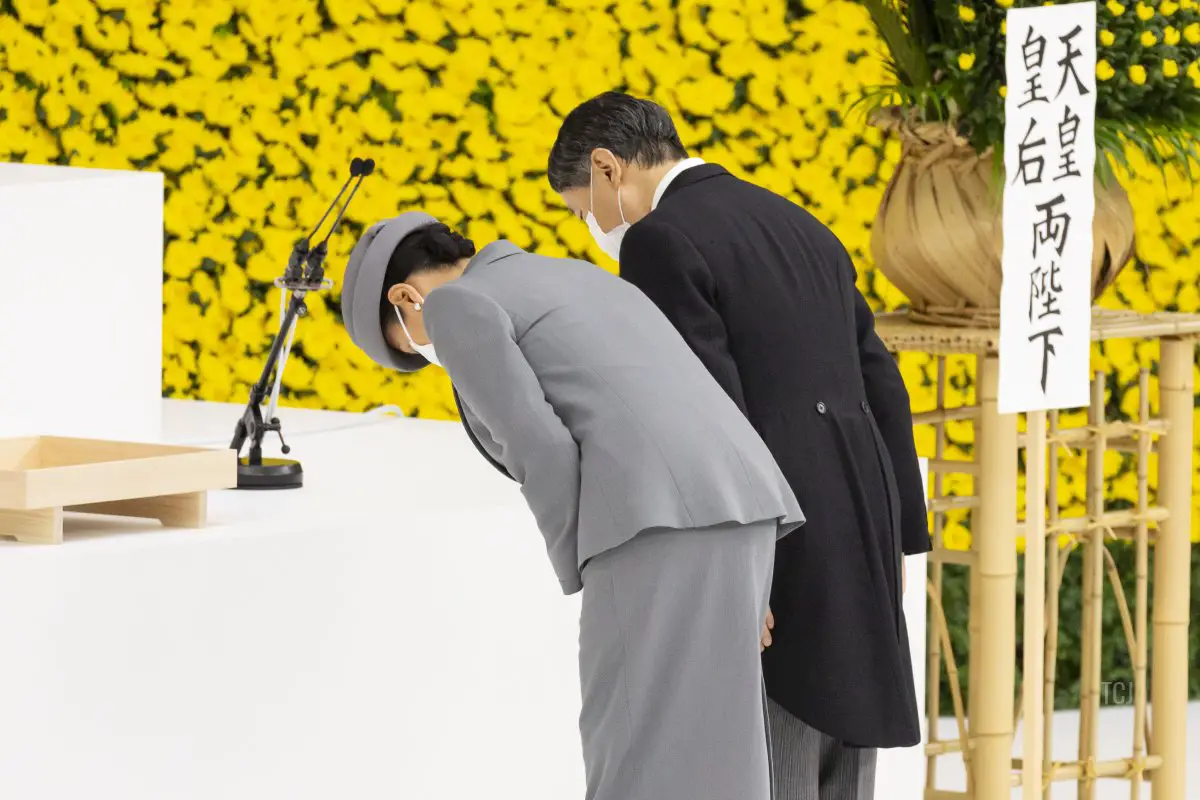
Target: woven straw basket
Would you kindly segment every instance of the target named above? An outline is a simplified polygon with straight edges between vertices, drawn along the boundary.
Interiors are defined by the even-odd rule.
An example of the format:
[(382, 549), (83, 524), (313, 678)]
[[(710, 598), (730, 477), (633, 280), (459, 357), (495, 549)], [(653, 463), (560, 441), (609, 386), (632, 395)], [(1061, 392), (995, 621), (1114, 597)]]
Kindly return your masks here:
[[(993, 190), (992, 154), (978, 154), (948, 125), (937, 123), (908, 124), (893, 117), (876, 120), (877, 125), (901, 136), (902, 158), (886, 189), (873, 226), (871, 248), (876, 266), (909, 299), (914, 319), (944, 324), (994, 326), (998, 324), (1002, 267), (1002, 213), (1000, 193)], [(1134, 224), (1132, 208), (1124, 190), (1116, 182), (1106, 187), (1096, 182), (1092, 276), (1094, 299), (1110, 284), (1134, 253)]]

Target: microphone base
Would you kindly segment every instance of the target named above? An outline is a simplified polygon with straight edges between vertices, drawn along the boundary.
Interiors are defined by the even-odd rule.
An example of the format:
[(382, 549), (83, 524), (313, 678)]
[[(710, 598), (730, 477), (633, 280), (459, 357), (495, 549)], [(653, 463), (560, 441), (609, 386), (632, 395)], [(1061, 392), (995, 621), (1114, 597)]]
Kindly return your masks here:
[(301, 488), (303, 484), (303, 471), (299, 462), (294, 460), (273, 458), (263, 458), (261, 464), (250, 465), (246, 457), (238, 459), (237, 476), (237, 488), (253, 490), (290, 489)]

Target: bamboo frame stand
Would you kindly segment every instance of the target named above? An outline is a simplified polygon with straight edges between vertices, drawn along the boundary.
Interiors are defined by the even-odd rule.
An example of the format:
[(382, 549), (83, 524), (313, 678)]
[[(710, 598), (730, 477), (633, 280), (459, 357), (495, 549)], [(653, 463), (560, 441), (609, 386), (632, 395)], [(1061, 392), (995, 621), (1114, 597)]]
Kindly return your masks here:
[[(936, 431), (936, 454), (930, 462), (934, 547), (929, 560), (930, 633), (927, 650), (927, 700), (928, 730), (925, 800), (1007, 800), (1018, 785), (1025, 800), (1052, 797), (1054, 782), (1077, 781), (1080, 800), (1093, 800), (1098, 778), (1128, 779), (1132, 800), (1138, 800), (1148, 777), (1156, 799), (1173, 800), (1185, 797), (1191, 504), (1193, 465), (1193, 370), (1195, 341), (1200, 338), (1200, 315), (1165, 313), (1144, 315), (1095, 309), (1092, 340), (1132, 338), (1161, 340), (1159, 418), (1150, 417), (1149, 374), (1140, 375), (1139, 418), (1131, 423), (1105, 420), (1105, 374), (1094, 377), (1087, 426), (1060, 428), (1058, 411), (1028, 413), (1025, 435), (1019, 435), (1017, 416), (997, 413), (999, 330), (917, 324), (905, 315), (879, 315), (876, 330), (892, 352), (924, 351), (937, 357), (937, 409), (914, 415), (914, 424), (932, 424)], [(1059, 762), (1051, 754), (1058, 633), (1058, 596), (1067, 560), (1079, 548), (1084, 562), (1080, 742), (1077, 758)], [(1129, 757), (1100, 761), (1097, 751), (1101, 682), (1102, 613), (1107, 575), (1134, 668), (1134, 723)], [(968, 695), (965, 704), (958, 687), (959, 654), (952, 650), (942, 598), (944, 564), (966, 565), (970, 572)], [(1056, 475), (1060, 448), (1085, 448), (1088, 462), (1087, 516), (1059, 519)], [(1108, 450), (1137, 454), (1138, 503), (1134, 509), (1110, 511), (1105, 507), (1103, 457)], [(977, 406), (946, 408), (946, 355), (973, 354), (977, 357)], [(1136, 551), (1136, 597), (1131, 609), (1106, 542), (1110, 537), (1133, 540)], [(1023, 687), (1016, 686), (1017, 535), (1026, 536)], [(976, 444), (972, 461), (946, 460), (944, 446), (947, 421), (973, 420)], [(970, 509), (973, 544), (968, 552), (946, 550), (941, 539), (947, 510)], [(968, 772), (966, 792), (937, 789), (937, 758), (958, 753)], [(942, 670), (949, 681), (958, 738), (938, 740)], [(953, 473), (975, 475), (976, 496), (943, 496), (943, 476)], [(1027, 520), (1017, 519), (1018, 450), (1025, 448)], [(1150, 504), (1148, 485), (1151, 452), (1158, 452), (1158, 502)], [(1148, 621), (1150, 542), (1154, 543), (1153, 621)], [(1013, 758), (1016, 723), (1024, 716), (1021, 758)], [(1154, 650), (1147, 648), (1152, 624)]]

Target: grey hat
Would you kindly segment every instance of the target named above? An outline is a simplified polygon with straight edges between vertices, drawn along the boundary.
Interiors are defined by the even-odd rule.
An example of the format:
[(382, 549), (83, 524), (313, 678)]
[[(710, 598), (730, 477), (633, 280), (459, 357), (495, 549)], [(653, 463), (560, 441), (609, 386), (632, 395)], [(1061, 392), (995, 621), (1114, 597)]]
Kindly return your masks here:
[(369, 228), (352, 250), (345, 272), (341, 300), (343, 322), (354, 344), (380, 365), (404, 372), (414, 372), (428, 365), (428, 361), (420, 355), (407, 353), (392, 348), (384, 337), (379, 311), (384, 282), (389, 261), (395, 249), (404, 238), (418, 229), (438, 223), (437, 219), (423, 212), (413, 211), (377, 223)]

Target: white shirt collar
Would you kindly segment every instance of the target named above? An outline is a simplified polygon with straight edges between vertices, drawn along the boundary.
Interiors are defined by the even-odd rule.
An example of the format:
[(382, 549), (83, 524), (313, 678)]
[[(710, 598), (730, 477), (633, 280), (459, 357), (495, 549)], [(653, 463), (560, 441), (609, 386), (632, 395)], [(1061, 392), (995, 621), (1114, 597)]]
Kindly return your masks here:
[(662, 197), (670, 185), (677, 176), (686, 170), (696, 166), (702, 165), (706, 162), (701, 158), (689, 158), (682, 160), (672, 167), (662, 179), (657, 187), (652, 200), (651, 207), (652, 211), (657, 208)]

